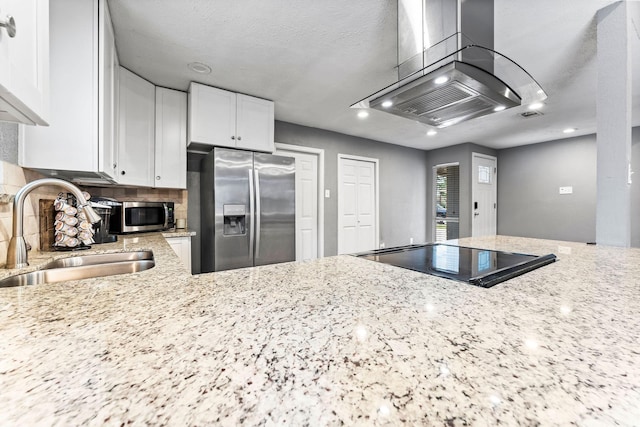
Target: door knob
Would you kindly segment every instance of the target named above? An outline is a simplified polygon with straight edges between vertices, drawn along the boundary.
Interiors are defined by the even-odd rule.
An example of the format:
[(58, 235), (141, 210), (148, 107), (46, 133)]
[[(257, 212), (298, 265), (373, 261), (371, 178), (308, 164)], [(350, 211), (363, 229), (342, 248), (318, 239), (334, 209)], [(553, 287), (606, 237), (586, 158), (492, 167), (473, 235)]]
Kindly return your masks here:
[(16, 34), (16, 26), (15, 21), (13, 17), (9, 15), (8, 14), (5, 20), (0, 20), (0, 27), (4, 27), (8, 33), (9, 37), (14, 38)]

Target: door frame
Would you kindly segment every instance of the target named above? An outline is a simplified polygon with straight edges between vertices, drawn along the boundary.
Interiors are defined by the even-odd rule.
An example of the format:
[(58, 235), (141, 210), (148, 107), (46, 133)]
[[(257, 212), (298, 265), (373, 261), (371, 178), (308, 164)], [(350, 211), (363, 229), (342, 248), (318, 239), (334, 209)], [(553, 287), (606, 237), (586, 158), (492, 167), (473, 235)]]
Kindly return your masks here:
[[(460, 162), (450, 162), (446, 163), (438, 164), (432, 167), (432, 196), (431, 200), (432, 206), (431, 218), (432, 228), (432, 242), (436, 242), (437, 224), (437, 200), (436, 202), (437, 195), (437, 169), (445, 167), (454, 166), (458, 166), (460, 169)], [(460, 215), (458, 215), (457, 221), (452, 220), (451, 222), (455, 222), (460, 223)], [(459, 196), (461, 193), (460, 188), (458, 188)], [(445, 217), (445, 221), (447, 220)]]
[(474, 158), (483, 158), (493, 160), (495, 163), (495, 181), (493, 187), (493, 198), (495, 201), (496, 206), (494, 211), (495, 213), (495, 235), (497, 235), (497, 187), (498, 183), (497, 174), (497, 157), (490, 155), (476, 152), (472, 152), (471, 161), (471, 203), (470, 207), (471, 233), (470, 233), (473, 238), (474, 234), (474, 212), (473, 205), (475, 198), (474, 189), (476, 186), (476, 178), (477, 180), (476, 172), (474, 166)]
[(324, 251), (324, 176), (324, 149), (315, 148), (275, 142), (276, 152), (273, 154), (278, 155), (277, 150), (316, 155), (318, 158), (318, 192), (318, 234), (317, 238), (318, 246), (318, 258), (321, 258), (325, 256)]
[(342, 174), (342, 165), (341, 160), (343, 159), (370, 162), (374, 164), (375, 206), (375, 239), (376, 247), (380, 245), (379, 234), (379, 224), (380, 220), (379, 209), (379, 159), (367, 157), (345, 154), (337, 153), (337, 194), (338, 198), (337, 205), (337, 212), (338, 216), (337, 223), (338, 230), (337, 237), (337, 250), (339, 256), (341, 252), (342, 210), (343, 209), (340, 197), (340, 178)]

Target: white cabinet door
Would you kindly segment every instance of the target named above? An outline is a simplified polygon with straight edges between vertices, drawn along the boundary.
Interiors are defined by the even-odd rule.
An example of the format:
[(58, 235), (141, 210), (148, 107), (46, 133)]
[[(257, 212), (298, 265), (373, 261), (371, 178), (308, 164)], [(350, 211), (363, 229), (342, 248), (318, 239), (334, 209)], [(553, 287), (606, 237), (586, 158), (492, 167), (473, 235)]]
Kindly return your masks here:
[(189, 91), (189, 123), (188, 148), (195, 151), (209, 151), (212, 146), (219, 146), (249, 150), (271, 152), (275, 151), (274, 140), (274, 103), (270, 101), (236, 93), (192, 82)]
[(154, 186), (158, 188), (169, 188), (186, 189), (186, 133), (187, 111), (187, 94), (180, 91), (157, 87), (156, 92), (156, 111), (155, 120), (156, 124), (155, 141), (155, 181)]
[(119, 117), (118, 140), (118, 160), (117, 164), (119, 184), (153, 187), (155, 120), (155, 86), (151, 83), (120, 66), (119, 77)]
[(237, 148), (258, 151), (272, 152), (275, 150), (274, 141), (274, 102), (240, 94), (237, 94), (237, 110), (236, 120)]
[(116, 177), (117, 158), (118, 102), (118, 95), (119, 91), (118, 82), (119, 62), (116, 49), (115, 40), (111, 19), (108, 8), (103, 4), (103, 13), (99, 14), (98, 29), (99, 33), (98, 62), (99, 75), (98, 92), (98, 117), (103, 120), (98, 120), (98, 156), (99, 170), (103, 171), (110, 177)]
[(192, 148), (218, 146), (235, 147), (236, 94), (231, 92), (192, 82), (189, 91), (189, 141)]
[(55, 174), (66, 179), (80, 178), (85, 182), (105, 183), (114, 181), (116, 174), (113, 165), (116, 159), (117, 137), (117, 67), (118, 59), (106, 0), (51, 0), (49, 11), (50, 31), (50, 73), (51, 113), (48, 127), (40, 126), (25, 126), (20, 132), (19, 165), (35, 169), (49, 175)]
[(191, 237), (188, 236), (184, 237), (167, 237), (166, 239), (169, 244), (185, 266), (190, 273), (191, 271)]
[(32, 124), (47, 125), (49, 120), (49, 0), (0, 0), (0, 20), (15, 24), (15, 34), (8, 28), (0, 27), (0, 120)]

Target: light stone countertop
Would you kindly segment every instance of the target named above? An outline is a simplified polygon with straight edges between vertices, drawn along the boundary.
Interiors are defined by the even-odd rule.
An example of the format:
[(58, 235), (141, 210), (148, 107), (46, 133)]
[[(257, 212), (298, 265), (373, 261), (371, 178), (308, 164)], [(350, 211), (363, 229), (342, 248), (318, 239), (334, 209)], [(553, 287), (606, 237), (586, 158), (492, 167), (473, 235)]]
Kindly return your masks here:
[(508, 237), (461, 239), (460, 245), (536, 254), (556, 253), (560, 261), (486, 289), (348, 256), (341, 256), (193, 276), (188, 274), (160, 233), (151, 233), (93, 247), (102, 251), (153, 249), (157, 266), (139, 273), (36, 286), (0, 289), (0, 425), (307, 425), (570, 425), (639, 425), (640, 416), (640, 250)]
[(196, 232), (188, 229), (179, 229), (174, 229), (168, 230), (162, 232), (163, 237), (169, 238), (178, 237), (191, 237), (196, 235)]

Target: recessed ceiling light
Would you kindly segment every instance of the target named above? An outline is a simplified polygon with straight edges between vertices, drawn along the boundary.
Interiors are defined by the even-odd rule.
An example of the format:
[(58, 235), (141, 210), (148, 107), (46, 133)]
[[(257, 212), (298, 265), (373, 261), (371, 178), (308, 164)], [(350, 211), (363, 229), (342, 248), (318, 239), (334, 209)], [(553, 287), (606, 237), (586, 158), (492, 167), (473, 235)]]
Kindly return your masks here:
[(444, 83), (448, 81), (450, 79), (446, 76), (440, 76), (434, 80), (434, 83), (439, 85)]
[(208, 74), (212, 72), (211, 68), (207, 65), (203, 63), (197, 62), (193, 62), (188, 64), (188, 68), (193, 71), (197, 73), (204, 74)]
[(503, 105), (499, 105), (494, 108), (494, 111), (497, 112), (502, 111), (506, 109), (506, 106)]
[(575, 132), (578, 129), (574, 128), (567, 128), (563, 130), (563, 133), (567, 134)]
[(429, 136), (433, 136), (437, 134), (438, 132), (435, 130), (432, 129), (427, 132), (428, 137)]
[(369, 112), (364, 110), (362, 110), (357, 113), (358, 117), (362, 119), (367, 118), (369, 116)]
[(384, 108), (388, 108), (392, 106), (393, 104), (394, 103), (390, 100), (385, 100), (387, 101), (382, 102), (381, 106)]
[(527, 107), (531, 110), (537, 110), (543, 107), (543, 103), (539, 102), (536, 102), (531, 104)]

